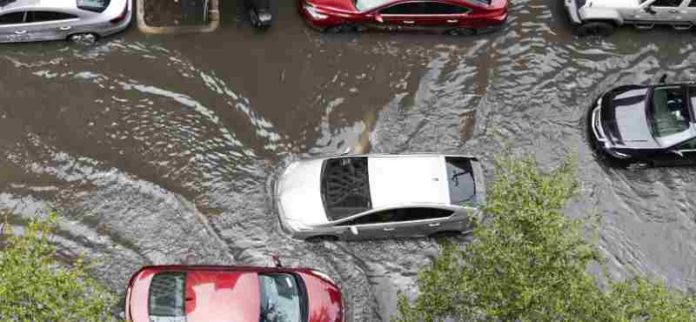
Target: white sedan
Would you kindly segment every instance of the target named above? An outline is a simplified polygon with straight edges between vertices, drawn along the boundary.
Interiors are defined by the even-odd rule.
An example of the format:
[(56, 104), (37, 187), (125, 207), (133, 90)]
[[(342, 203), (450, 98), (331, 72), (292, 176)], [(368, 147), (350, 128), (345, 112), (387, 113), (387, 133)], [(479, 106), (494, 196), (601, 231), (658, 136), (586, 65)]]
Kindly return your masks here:
[(298, 161), (289, 165), (277, 181), (274, 188), (275, 200), (282, 227), (296, 238), (312, 240), (363, 239), (423, 236), (433, 236), (460, 233), (469, 229), (469, 216), (477, 211), (479, 206), (485, 199), (485, 187), (481, 165), (475, 158), (464, 156), (432, 154), (393, 155), (387, 154), (368, 155), (346, 156)]

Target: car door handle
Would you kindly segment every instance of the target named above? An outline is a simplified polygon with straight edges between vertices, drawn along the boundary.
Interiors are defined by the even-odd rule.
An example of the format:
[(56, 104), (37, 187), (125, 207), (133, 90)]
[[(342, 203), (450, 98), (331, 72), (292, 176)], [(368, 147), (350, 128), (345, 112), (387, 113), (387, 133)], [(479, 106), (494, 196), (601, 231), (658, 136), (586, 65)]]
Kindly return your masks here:
[(62, 26), (58, 28), (61, 30), (64, 31), (70, 30), (73, 27), (69, 26)]
[(667, 12), (672, 13), (674, 13), (675, 14), (680, 12), (677, 10), (670, 10)]
[(383, 228), (383, 231), (390, 232), (388, 231), (393, 231), (396, 229), (394, 228), (386, 227), (388, 228)]
[(428, 227), (438, 227), (442, 224), (440, 223), (432, 223), (428, 224)]
[(456, 23), (459, 21), (456, 19), (450, 19), (452, 20), (447, 20), (448, 23)]
[(415, 24), (415, 21), (411, 20), (404, 20), (403, 23), (406, 24)]
[(21, 30), (13, 32), (18, 35), (26, 34), (27, 31), (25, 30)]

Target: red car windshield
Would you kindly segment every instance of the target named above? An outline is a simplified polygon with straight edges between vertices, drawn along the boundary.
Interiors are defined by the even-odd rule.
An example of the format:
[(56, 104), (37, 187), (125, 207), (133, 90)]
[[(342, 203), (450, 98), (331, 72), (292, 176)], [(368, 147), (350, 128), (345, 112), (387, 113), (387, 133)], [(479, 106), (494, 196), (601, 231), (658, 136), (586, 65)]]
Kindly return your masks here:
[(186, 273), (174, 272), (171, 273), (160, 273), (155, 275), (152, 279), (150, 286), (148, 302), (149, 320), (152, 322), (186, 322), (184, 307), (185, 299), (185, 285)]
[(299, 286), (295, 277), (289, 274), (280, 273), (276, 274), (259, 274), (260, 296), (261, 294), (260, 309), (260, 322), (286, 322), (305, 321), (302, 317), (302, 309), (301, 292)]

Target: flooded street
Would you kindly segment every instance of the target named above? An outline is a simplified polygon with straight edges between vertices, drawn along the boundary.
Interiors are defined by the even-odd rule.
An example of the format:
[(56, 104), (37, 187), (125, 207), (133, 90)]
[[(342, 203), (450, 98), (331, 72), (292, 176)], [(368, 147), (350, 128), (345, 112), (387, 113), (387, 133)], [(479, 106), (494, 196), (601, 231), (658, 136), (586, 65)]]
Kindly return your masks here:
[(315, 267), (335, 278), (344, 291), (350, 321), (387, 321), (395, 309), (397, 291), (413, 292), (418, 269), (427, 265), (438, 249), (434, 239), (417, 239), (312, 244), (292, 239), (280, 229), (269, 188), (276, 171), (294, 159), (345, 152), (447, 152), (479, 155), (491, 180), (492, 158), (509, 144), (517, 152), (534, 154), (544, 166), (555, 167), (568, 153), (576, 156), (582, 195), (568, 209), (569, 215), (602, 214), (599, 243), (612, 274), (619, 279), (636, 270), (678, 288), (696, 290), (696, 172), (695, 168), (614, 169), (597, 162), (588, 145), (583, 121), (589, 105), (604, 91), (619, 84), (656, 82), (665, 71), (673, 82), (696, 79), (696, 33), (660, 29), (641, 33), (626, 27), (606, 39), (579, 39), (574, 37), (559, 1), (541, 0), (515, 1), (507, 27), (499, 32), (470, 38), (411, 34), (320, 34), (308, 28), (297, 14), (294, 1), (277, 0), (275, 25), (266, 33), (254, 32), (231, 2), (223, 3), (221, 28), (210, 34), (144, 35), (133, 25), (127, 32), (86, 47), (62, 43), (3, 45), (0, 52), (0, 212), (11, 213), (10, 222), (20, 228), (31, 217), (53, 207), (61, 212), (57, 241), (66, 257), (83, 253), (94, 262), (93, 276), (121, 295), (130, 274), (143, 265), (172, 263), (270, 265), (270, 254), (279, 253), (285, 265)]

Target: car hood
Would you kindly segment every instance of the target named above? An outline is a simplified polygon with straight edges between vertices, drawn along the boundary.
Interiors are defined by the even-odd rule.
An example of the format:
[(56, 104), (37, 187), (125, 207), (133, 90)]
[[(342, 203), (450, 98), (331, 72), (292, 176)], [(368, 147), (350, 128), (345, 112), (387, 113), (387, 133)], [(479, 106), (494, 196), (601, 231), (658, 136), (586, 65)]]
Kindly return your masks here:
[(649, 89), (644, 87), (627, 87), (614, 90), (603, 97), (602, 105), (601, 118), (602, 126), (610, 142), (616, 146), (621, 146), (641, 148), (647, 148), (658, 147), (657, 143), (653, 137), (648, 122), (646, 112), (646, 100), (648, 99)]
[(639, 0), (587, 0), (584, 7), (603, 8), (626, 8), (639, 7)]
[(309, 322), (342, 322), (344, 313), (342, 295), (340, 289), (332, 282), (323, 279), (307, 272), (303, 272), (299, 274), (303, 279), (307, 291), (308, 303)]
[(276, 197), (277, 203), (282, 219), (295, 221), (307, 225), (315, 225), (324, 224), (328, 222), (323, 205), (321, 194), (321, 175), (323, 160), (308, 160), (295, 162), (289, 165), (281, 176), (276, 185)]
[(354, 0), (304, 0), (305, 3), (312, 5), (316, 7), (320, 7), (324, 9), (329, 9), (333, 11), (342, 12), (348, 12), (352, 13), (357, 12), (357, 10), (354, 4)]

